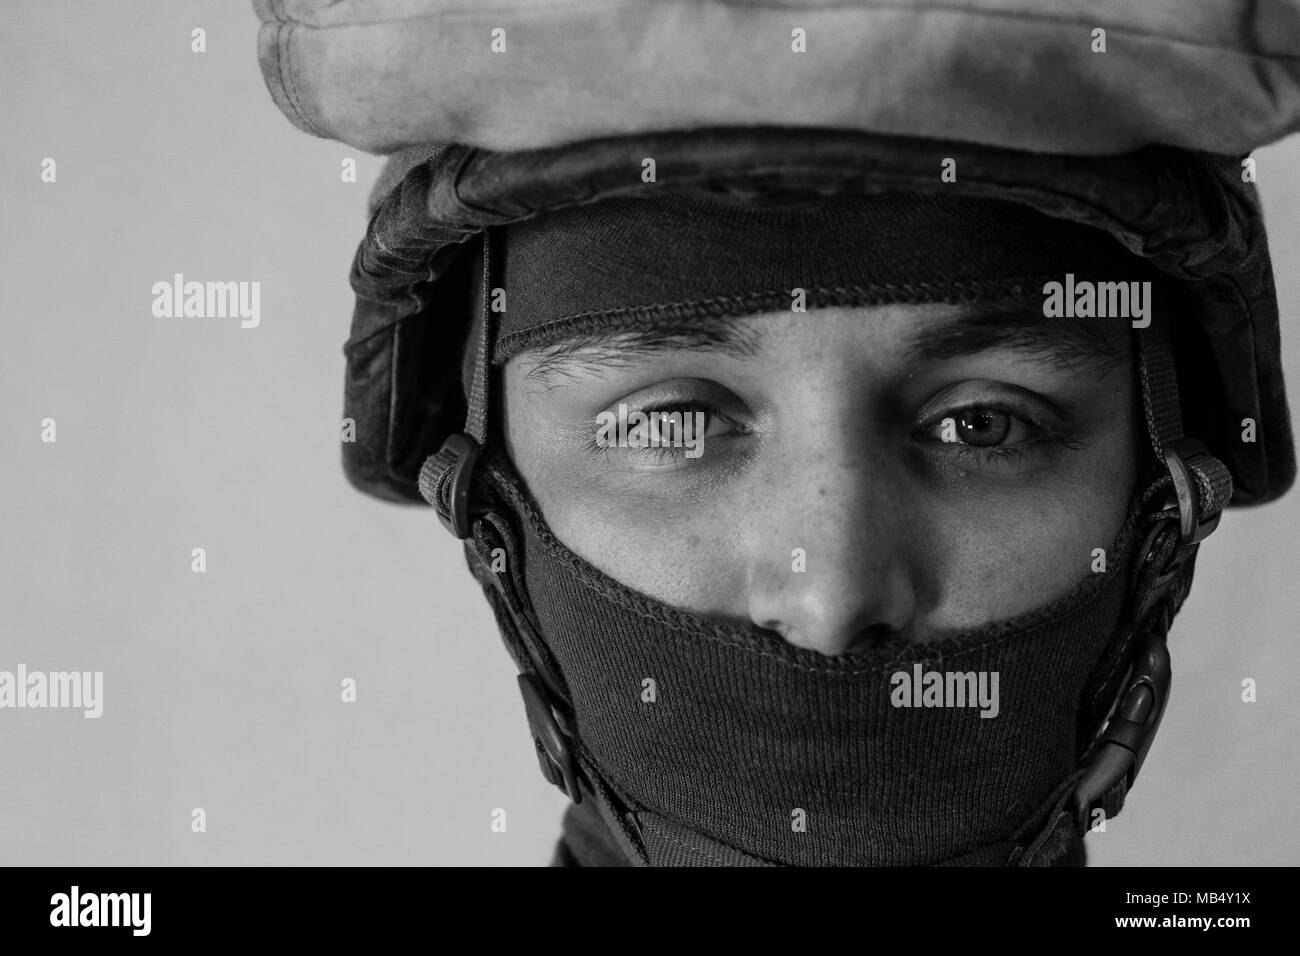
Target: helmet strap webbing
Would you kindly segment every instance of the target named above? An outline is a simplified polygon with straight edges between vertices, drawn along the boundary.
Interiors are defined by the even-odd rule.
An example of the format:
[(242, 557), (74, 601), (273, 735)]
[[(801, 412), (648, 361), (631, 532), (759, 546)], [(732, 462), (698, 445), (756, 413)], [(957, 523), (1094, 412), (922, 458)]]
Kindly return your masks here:
[[(1106, 819), (1119, 813), (1158, 730), (1169, 694), (1171, 673), (1166, 638), (1172, 619), (1187, 595), (1199, 542), (1214, 530), (1232, 495), (1232, 478), (1226, 466), (1199, 441), (1184, 435), (1170, 316), (1158, 313), (1147, 326), (1134, 329), (1138, 360), (1138, 372), (1148, 436), (1157, 462), (1164, 464), (1164, 473), (1141, 493), (1151, 528), (1142, 547), (1128, 619), (1120, 634), (1121, 649), (1102, 685), (1111, 704), (1103, 725), (1092, 738), (1075, 790), (1072, 811), (1078, 832), (1086, 832), (1099, 809)], [(1097, 715), (1081, 711), (1081, 720), (1093, 720)]]

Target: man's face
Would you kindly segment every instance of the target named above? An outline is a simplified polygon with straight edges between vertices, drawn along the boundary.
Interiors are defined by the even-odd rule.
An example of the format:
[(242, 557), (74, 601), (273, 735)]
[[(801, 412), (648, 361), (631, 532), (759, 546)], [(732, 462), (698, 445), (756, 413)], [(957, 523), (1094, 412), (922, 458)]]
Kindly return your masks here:
[[(707, 321), (574, 339), (563, 347), (518, 355), (504, 368), (508, 452), (559, 540), (616, 581), (661, 601), (699, 614), (774, 630), (792, 643), (831, 655), (866, 648), (886, 635), (921, 641), (1025, 612), (1064, 594), (1093, 571), (1097, 548), (1109, 548), (1122, 525), (1135, 481), (1141, 437), (1128, 323), (1104, 320), (1045, 320), (1032, 302), (1001, 307), (928, 305), (834, 308)], [(706, 412), (702, 456), (689, 458), (683, 447), (598, 447), (597, 414), (616, 413), (621, 402), (632, 411)]]

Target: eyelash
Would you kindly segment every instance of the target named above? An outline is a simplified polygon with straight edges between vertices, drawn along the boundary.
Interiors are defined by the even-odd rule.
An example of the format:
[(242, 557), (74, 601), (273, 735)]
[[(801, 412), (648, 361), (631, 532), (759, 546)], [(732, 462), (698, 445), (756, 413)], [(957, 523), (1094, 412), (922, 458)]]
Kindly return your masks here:
[[(929, 444), (941, 444), (947, 449), (945, 453), (978, 470), (1018, 470), (1028, 456), (1037, 454), (1045, 444), (1077, 451), (1083, 444), (1058, 431), (1023, 409), (1015, 408), (1000, 402), (976, 402), (948, 409), (932, 418), (914, 432), (913, 439)], [(955, 418), (978, 411), (991, 411), (1004, 414), (1029, 426), (1035, 433), (1029, 440), (1007, 446), (975, 446), (962, 443), (937, 442), (926, 434), (947, 418)]]
[[(1043, 445), (1054, 445), (1061, 448), (1079, 450), (1084, 444), (1073, 440), (1026, 411), (998, 402), (984, 402), (953, 407), (935, 416), (916, 430), (912, 438), (927, 444), (941, 444), (947, 450), (943, 453), (956, 459), (963, 465), (983, 471), (1018, 470), (1024, 463), (1027, 457), (1038, 453)], [(1028, 440), (1015, 445), (996, 447), (973, 446), (962, 443), (936, 442), (925, 434), (946, 419), (981, 410), (1005, 414), (1030, 426), (1036, 434)], [(748, 434), (748, 430), (709, 403), (697, 401), (652, 405), (639, 410), (647, 414), (663, 411), (705, 412), (707, 424), (719, 421), (736, 426), (739, 434)], [(657, 465), (680, 456), (680, 449), (669, 446), (654, 446), (645, 448), (621, 448)], [(598, 445), (594, 431), (584, 442), (582, 450), (589, 461), (601, 460), (608, 462), (612, 447)]]
[[(662, 403), (637, 409), (647, 415), (662, 412), (680, 412), (684, 415), (699, 411), (705, 414), (706, 427), (716, 420), (734, 426), (740, 435), (748, 434), (749, 430), (740, 425), (736, 420), (726, 415), (714, 406), (706, 402), (695, 400), (682, 402)], [(667, 446), (629, 447), (618, 450), (635, 454), (642, 459), (649, 458), (655, 465), (680, 456), (683, 449)], [(581, 449), (589, 461), (608, 460), (613, 447), (598, 445), (594, 431), (585, 441)]]

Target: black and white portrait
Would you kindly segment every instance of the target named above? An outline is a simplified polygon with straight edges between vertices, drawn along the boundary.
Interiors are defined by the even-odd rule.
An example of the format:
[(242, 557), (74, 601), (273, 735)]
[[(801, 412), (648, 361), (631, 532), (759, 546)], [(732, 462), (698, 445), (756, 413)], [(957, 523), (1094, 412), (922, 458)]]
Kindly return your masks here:
[[(6, 429), (0, 499), (0, 863), (24, 866), (1268, 867), (1296, 863), (1299, 512), (1288, 392), (1300, 351), (1300, 7), (1297, 3), (899, 2), (284, 0), (49, 4), (23, 0), (4, 12), (0, 397)], [(52, 924), (82, 913), (70, 895)]]

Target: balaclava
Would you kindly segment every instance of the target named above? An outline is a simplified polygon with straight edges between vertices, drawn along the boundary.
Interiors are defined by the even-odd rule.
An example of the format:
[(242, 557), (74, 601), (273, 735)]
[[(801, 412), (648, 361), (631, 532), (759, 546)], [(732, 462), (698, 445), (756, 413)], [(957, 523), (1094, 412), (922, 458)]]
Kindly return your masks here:
[[(1140, 384), (1153, 446), (1121, 531), (1107, 546), (1107, 565), (1064, 596), (1025, 614), (926, 644), (891, 642), (834, 658), (791, 645), (769, 631), (706, 620), (631, 590), (590, 565), (556, 538), (503, 450), (491, 414), (500, 366), (524, 349), (559, 344), (581, 327), (687, 322), (703, 314), (745, 315), (790, 308), (793, 290), (803, 290), (808, 306), (981, 301), (1042, 296), (1045, 281), (1150, 282), (1153, 275), (1103, 233), (1002, 201), (891, 194), (742, 206), (696, 196), (602, 201), (487, 232), (478, 295), (483, 304), (465, 356), (470, 424), (424, 464), (420, 491), (466, 544), (467, 561), (486, 593), (521, 673), (520, 684), (543, 773), (577, 802), (565, 820), (571, 862), (647, 865), (1050, 865), (1079, 861), (1082, 834), (1098, 813), (1118, 813), (1169, 693), (1164, 633), (1189, 589), (1196, 547), (1232, 493), (1226, 469), (1180, 433), (1167, 323), (1156, 297), (1156, 318), (1138, 335)], [(505, 289), (506, 310), (492, 311), (495, 289)], [(936, 706), (957, 695), (967, 706)]]

